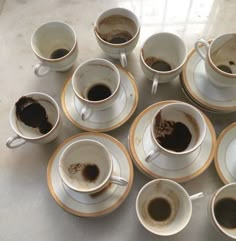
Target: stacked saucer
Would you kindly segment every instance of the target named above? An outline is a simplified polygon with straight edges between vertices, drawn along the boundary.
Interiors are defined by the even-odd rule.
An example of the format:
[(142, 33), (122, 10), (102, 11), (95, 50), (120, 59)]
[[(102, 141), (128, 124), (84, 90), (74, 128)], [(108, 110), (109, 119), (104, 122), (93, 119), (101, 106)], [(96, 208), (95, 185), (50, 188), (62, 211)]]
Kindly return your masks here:
[[(189, 100), (198, 107), (206, 111), (214, 113), (227, 113), (232, 112), (236, 110), (236, 87), (219, 87), (213, 84), (209, 81), (205, 71), (205, 63), (195, 50), (196, 49), (192, 49), (189, 54), (185, 65), (184, 66), (183, 71), (180, 77), (180, 82), (184, 93)], [(205, 51), (205, 47), (200, 47), (203, 53)]]

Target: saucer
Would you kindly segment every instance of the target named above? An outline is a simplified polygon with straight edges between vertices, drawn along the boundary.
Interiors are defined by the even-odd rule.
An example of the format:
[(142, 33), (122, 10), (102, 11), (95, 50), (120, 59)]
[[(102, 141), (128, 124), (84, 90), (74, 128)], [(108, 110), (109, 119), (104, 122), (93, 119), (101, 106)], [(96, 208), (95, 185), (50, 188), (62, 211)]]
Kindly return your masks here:
[(213, 159), (215, 150), (216, 140), (216, 136), (215, 131), (211, 123), (207, 117), (203, 113), (207, 126), (206, 135), (202, 144), (202, 145), (193, 152), (184, 156), (179, 157), (172, 157), (168, 156), (163, 153), (154, 159), (151, 163), (147, 163), (145, 159), (150, 152), (156, 148), (151, 140), (151, 135), (150, 131), (152, 118), (155, 114), (163, 105), (174, 102), (175, 101), (161, 101), (150, 106), (138, 115), (132, 125), (130, 129), (129, 136), (129, 145), (130, 153), (132, 154), (133, 160), (137, 167), (146, 175), (151, 178), (166, 178), (171, 179), (177, 182), (184, 182), (192, 179), (196, 177), (206, 170), (211, 163)]
[[(125, 199), (129, 193), (133, 182), (133, 165), (128, 152), (125, 148), (119, 141), (108, 135), (100, 133), (82, 133), (71, 137), (60, 145), (53, 154), (49, 161), (47, 171), (47, 181), (50, 193), (58, 204), (65, 210), (75, 215), (82, 217), (98, 217), (109, 213), (118, 208)], [(60, 177), (58, 165), (59, 165), (59, 158), (64, 149), (72, 142), (84, 139), (89, 139), (98, 141), (107, 147), (107, 148), (111, 153), (113, 161), (113, 171), (114, 175), (119, 175), (128, 181), (128, 186), (121, 186), (109, 183), (102, 191), (94, 194), (82, 194), (72, 190), (63, 183)]]
[(214, 160), (216, 169), (218, 174), (222, 181), (226, 184), (233, 182), (236, 182), (236, 163), (235, 159), (236, 155), (236, 123), (233, 123), (226, 128), (225, 128), (219, 136), (217, 140), (217, 144), (215, 156)]
[[(236, 110), (236, 87), (224, 88), (216, 86), (209, 81), (205, 71), (205, 63), (197, 53), (194, 48), (189, 54), (186, 63), (183, 68), (182, 77), (182, 84), (187, 92), (189, 96), (202, 106), (209, 110), (218, 111), (232, 112)], [(202, 47), (203, 52), (206, 50)]]
[(104, 110), (100, 110), (94, 111), (91, 115), (88, 120), (84, 121), (81, 119), (80, 112), (83, 106), (82, 104), (75, 95), (72, 88), (72, 83), (71, 78), (67, 81), (63, 89), (61, 97), (62, 107), (64, 112), (67, 117), (73, 124), (81, 129), (88, 131), (105, 132), (113, 130), (117, 128), (126, 122), (131, 116), (134, 112), (137, 106), (138, 100), (138, 90), (133, 76), (123, 68), (117, 65), (120, 75), (121, 79), (120, 92), (119, 96), (114, 104), (110, 107)]

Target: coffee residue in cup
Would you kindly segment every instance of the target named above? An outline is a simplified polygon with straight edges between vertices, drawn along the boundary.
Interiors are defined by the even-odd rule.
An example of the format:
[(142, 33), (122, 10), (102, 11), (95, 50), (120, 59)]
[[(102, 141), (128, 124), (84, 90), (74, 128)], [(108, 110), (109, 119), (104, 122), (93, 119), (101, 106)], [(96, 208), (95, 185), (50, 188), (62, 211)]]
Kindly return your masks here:
[(156, 139), (161, 146), (169, 150), (177, 152), (181, 152), (185, 150), (191, 142), (192, 136), (187, 126), (180, 122), (171, 121), (162, 119), (161, 112), (161, 110), (156, 116), (155, 118), (154, 133)]
[(98, 178), (100, 171), (98, 167), (96, 166), (98, 165), (92, 164), (87, 164), (83, 167), (82, 174), (85, 180), (90, 181), (88, 182), (93, 182)]
[(220, 225), (226, 228), (231, 229), (235, 229), (236, 227), (236, 200), (231, 198), (224, 198), (220, 200), (215, 204), (214, 209), (216, 219)]
[(112, 92), (109, 87), (104, 84), (101, 84), (100, 83), (93, 85), (88, 91), (88, 92), (87, 96), (88, 100), (93, 101), (98, 101), (108, 98), (110, 95), (111, 97)]
[(16, 107), (16, 115), (19, 120), (21, 120), (24, 124), (33, 128), (38, 128), (40, 132), (40, 133), (45, 134), (49, 132), (52, 128), (52, 124), (48, 121), (48, 117), (45, 108), (37, 101), (30, 97), (27, 97), (23, 96), (17, 101), (15, 105)]
[(56, 59), (61, 58), (68, 54), (70, 52), (66, 49), (62, 48), (58, 49), (57, 49), (52, 52), (50, 56), (51, 59)]
[(152, 68), (153, 69), (159, 71), (164, 71), (162, 72), (169, 71), (172, 69), (170, 64), (165, 61), (161, 59), (159, 59), (155, 57), (149, 57), (145, 59), (146, 64)]
[(68, 169), (68, 173), (71, 175), (75, 175), (77, 172), (81, 170), (81, 166), (83, 166), (79, 163), (74, 163), (70, 165)]

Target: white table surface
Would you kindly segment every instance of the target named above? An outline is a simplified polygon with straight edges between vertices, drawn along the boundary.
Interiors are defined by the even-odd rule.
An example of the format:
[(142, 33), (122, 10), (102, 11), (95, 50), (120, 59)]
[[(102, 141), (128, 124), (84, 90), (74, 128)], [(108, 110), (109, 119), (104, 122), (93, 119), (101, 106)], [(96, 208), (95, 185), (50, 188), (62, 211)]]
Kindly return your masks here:
[[(151, 180), (134, 167), (134, 181), (132, 189), (124, 203), (113, 212), (106, 216), (92, 219), (81, 218), (70, 214), (63, 210), (53, 199), (48, 189), (46, 175), (48, 160), (58, 145), (71, 136), (80, 132), (66, 117), (63, 112), (63, 128), (58, 138), (50, 144), (41, 145), (27, 144), (14, 150), (8, 149), (5, 145), (6, 139), (14, 134), (10, 126), (8, 118), (10, 109), (19, 97), (29, 92), (38, 91), (52, 95), (60, 105), (61, 90), (64, 83), (74, 71), (62, 73), (51, 73), (42, 78), (37, 78), (34, 74), (34, 66), (38, 61), (31, 50), (30, 41), (32, 32), (41, 24), (48, 21), (59, 20), (68, 23), (73, 26), (76, 32), (79, 46), (79, 54), (74, 68), (84, 61), (94, 57), (108, 58), (99, 47), (96, 41), (93, 30), (94, 22), (98, 14), (107, 9), (114, 7), (124, 7), (133, 11), (141, 21), (141, 29), (140, 40), (136, 48), (128, 58), (128, 69), (134, 76), (139, 89), (140, 98), (137, 109), (129, 121), (119, 128), (108, 133), (119, 140), (127, 147), (128, 139), (128, 131), (135, 117), (149, 105), (162, 100), (176, 99), (188, 102), (181, 90), (178, 78), (171, 83), (159, 86), (156, 96), (150, 96), (151, 83), (145, 78), (140, 66), (139, 59), (140, 46), (147, 37), (154, 33), (162, 31), (169, 31), (177, 34), (183, 38), (189, 50), (193, 47), (195, 41), (201, 37), (210, 39), (227, 32), (236, 32), (236, 0), (121, 0), (117, 1), (95, 0), (0, 0), (0, 76), (1, 81), (0, 96), (0, 149), (1, 153), (0, 164), (0, 241), (7, 241), (71, 241), (75, 240), (86, 241), (94, 240), (99, 241), (163, 240), (170, 241), (200, 241), (212, 240), (217, 241), (228, 240), (217, 233), (211, 223), (207, 210), (209, 200), (214, 191), (223, 185), (217, 174), (213, 163), (205, 172), (195, 179), (182, 184), (191, 195), (202, 190), (206, 197), (194, 202), (193, 207), (193, 214), (189, 225), (181, 232), (175, 236), (163, 238), (155, 236), (144, 229), (138, 221), (135, 211), (135, 200), (138, 192), (142, 186)], [(217, 135), (227, 126), (236, 120), (236, 113), (220, 115), (206, 113), (215, 127)]]

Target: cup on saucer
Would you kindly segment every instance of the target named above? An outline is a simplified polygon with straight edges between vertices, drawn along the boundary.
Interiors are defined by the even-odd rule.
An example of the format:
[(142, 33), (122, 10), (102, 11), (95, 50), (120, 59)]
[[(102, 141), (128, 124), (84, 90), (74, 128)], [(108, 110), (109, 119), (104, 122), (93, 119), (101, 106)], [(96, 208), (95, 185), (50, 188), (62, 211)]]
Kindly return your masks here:
[(176, 35), (172, 33), (164, 32), (160, 32), (162, 33), (157, 33), (148, 38), (144, 43), (141, 49), (140, 54), (140, 59), (141, 67), (146, 77), (152, 81), (152, 88), (151, 93), (154, 94), (156, 93), (158, 84), (161, 83), (166, 83), (178, 76), (182, 70), (183, 66), (186, 61), (187, 55), (187, 50), (184, 42), (181, 38)]
[(191, 153), (199, 147), (202, 143), (205, 137), (206, 131), (206, 125), (205, 120), (203, 116), (199, 110), (191, 105), (183, 102), (179, 102), (175, 103), (166, 104), (157, 111), (153, 117), (150, 130), (151, 132), (151, 140), (156, 148), (148, 154), (145, 160), (147, 162), (151, 162), (162, 153), (168, 156), (178, 156), (185, 155)]
[(73, 142), (67, 147), (65, 149), (60, 156), (59, 163), (59, 171), (61, 178), (66, 185), (73, 190), (82, 193), (90, 194), (98, 192), (104, 188), (108, 183), (114, 183), (118, 185), (125, 186), (128, 184), (127, 180), (119, 176), (113, 176), (113, 164), (111, 155), (105, 146), (99, 142), (94, 140), (84, 139)]
[(127, 55), (134, 49), (137, 44), (139, 38), (140, 30), (140, 24), (138, 19), (134, 13), (127, 9), (121, 8), (112, 8), (100, 14), (96, 21), (94, 30), (97, 41), (102, 50), (109, 56), (115, 59), (119, 59), (123, 67), (127, 67)]
[[(236, 48), (236, 33), (227, 33), (229, 34), (224, 34), (216, 38), (210, 43), (204, 39), (198, 40), (195, 44), (195, 49), (199, 55), (205, 62), (205, 69), (209, 80), (215, 85), (221, 87), (236, 87), (236, 56), (235, 52)], [(203, 53), (201, 46), (205, 46), (204, 47), (206, 51)]]
[(56, 101), (50, 96), (46, 94), (38, 92), (33, 92), (25, 95), (20, 98), (14, 105), (11, 109), (9, 118), (10, 122), (12, 128), (16, 134), (15, 136), (8, 138), (6, 144), (8, 148), (16, 148), (28, 142), (39, 144), (43, 144), (51, 141), (55, 139), (58, 135), (60, 130), (61, 124), (61, 116), (59, 107)]
[(220, 233), (227, 237), (235, 240), (236, 238), (236, 187), (236, 183), (231, 183), (222, 187), (217, 191), (214, 193), (210, 201), (210, 216), (213, 224)]
[(173, 235), (179, 232), (184, 229), (187, 225), (191, 217), (192, 213), (192, 201), (199, 198), (203, 197), (203, 193), (198, 193), (194, 195), (190, 196), (183, 187), (179, 184), (173, 181), (166, 179), (157, 179), (152, 181), (151, 181), (142, 187), (138, 194), (136, 201), (136, 212), (139, 220), (143, 227), (149, 231), (157, 235), (162, 236), (168, 236)]
[(76, 38), (76, 34), (73, 28), (69, 25), (63, 22), (56, 21), (54, 22), (49, 22), (42, 25), (37, 28), (33, 34), (31, 40), (31, 46), (34, 53), (40, 61), (40, 63), (36, 65), (34, 71), (36, 76), (41, 77), (52, 71), (65, 71), (71, 68), (76, 60), (78, 53), (78, 47)]
[(82, 121), (89, 119), (93, 111), (106, 109), (114, 104), (117, 99), (119, 95), (120, 87), (120, 75), (118, 70), (114, 64), (107, 60), (98, 58), (96, 59), (92, 59), (85, 62), (78, 66), (74, 73), (72, 77), (72, 87), (75, 95), (78, 99), (83, 105), (80, 113)]

